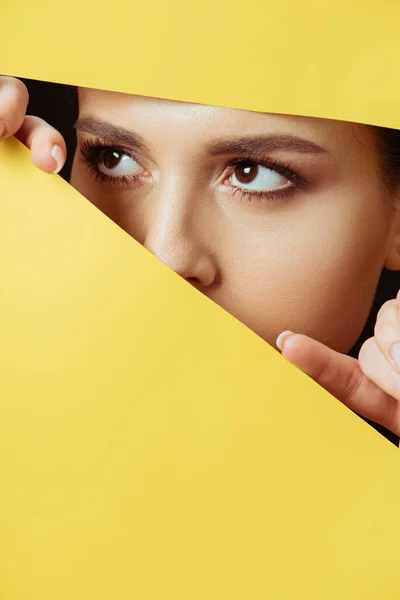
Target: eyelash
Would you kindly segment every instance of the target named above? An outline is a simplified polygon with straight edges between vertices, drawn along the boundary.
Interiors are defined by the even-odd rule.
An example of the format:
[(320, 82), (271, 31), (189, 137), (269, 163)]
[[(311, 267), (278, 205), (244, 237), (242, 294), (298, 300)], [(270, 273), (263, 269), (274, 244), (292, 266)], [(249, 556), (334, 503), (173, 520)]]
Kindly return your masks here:
[(296, 191), (297, 188), (301, 188), (307, 186), (307, 181), (298, 173), (291, 168), (290, 163), (286, 163), (276, 160), (270, 160), (256, 159), (250, 156), (243, 156), (233, 160), (228, 164), (228, 168), (233, 168), (243, 163), (248, 162), (253, 163), (273, 171), (286, 178), (293, 185), (287, 186), (282, 189), (270, 190), (266, 191), (248, 190), (239, 187), (231, 186), (234, 190), (233, 195), (240, 194), (241, 199), (252, 202), (254, 200), (261, 202), (266, 200), (271, 201), (277, 201), (285, 199)]
[(87, 140), (80, 146), (81, 159), (92, 177), (94, 177), (95, 181), (101, 183), (107, 183), (112, 186), (126, 186), (139, 179), (139, 175), (112, 177), (105, 174), (98, 168), (101, 152), (108, 150), (112, 150), (128, 156), (134, 160), (137, 160), (135, 154), (125, 148), (119, 147), (114, 144), (104, 141), (100, 142)]
[[(268, 160), (256, 159), (250, 156), (242, 156), (229, 162), (225, 170), (227, 169), (231, 170), (229, 177), (233, 174), (234, 168), (245, 162), (253, 163), (274, 171), (287, 179), (293, 185), (287, 186), (282, 189), (264, 191), (250, 190), (235, 186), (231, 186), (234, 196), (240, 194), (241, 200), (252, 201), (276, 201), (285, 199), (299, 188), (305, 187), (308, 183), (302, 176), (291, 168), (290, 163), (286, 163), (276, 160)], [(127, 186), (133, 182), (140, 179), (139, 175), (112, 177), (104, 173), (98, 168), (101, 152), (108, 150), (112, 150), (128, 156), (134, 160), (138, 160), (133, 152), (105, 141), (97, 141), (87, 140), (80, 146), (81, 159), (85, 164), (87, 169), (96, 182), (102, 183), (106, 183), (112, 186)]]

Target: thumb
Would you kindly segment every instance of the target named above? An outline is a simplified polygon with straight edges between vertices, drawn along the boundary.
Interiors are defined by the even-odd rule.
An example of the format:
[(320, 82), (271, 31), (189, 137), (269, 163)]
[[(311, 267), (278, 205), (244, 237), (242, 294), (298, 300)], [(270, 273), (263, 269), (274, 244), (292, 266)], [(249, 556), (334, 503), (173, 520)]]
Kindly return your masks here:
[(323, 344), (303, 335), (287, 331), (281, 334), (277, 340), (277, 345), (286, 359), (299, 368), (331, 394), (351, 409), (366, 418), (381, 425), (397, 435), (400, 433), (400, 403), (365, 376), (357, 360), (353, 358), (334, 351)]

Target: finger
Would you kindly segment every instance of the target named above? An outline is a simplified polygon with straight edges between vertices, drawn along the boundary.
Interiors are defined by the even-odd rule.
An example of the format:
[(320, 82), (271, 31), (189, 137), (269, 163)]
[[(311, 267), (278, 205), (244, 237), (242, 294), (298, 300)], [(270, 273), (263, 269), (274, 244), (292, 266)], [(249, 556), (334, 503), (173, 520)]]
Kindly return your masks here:
[(64, 140), (59, 132), (43, 120), (35, 116), (26, 116), (22, 126), (14, 136), (28, 147), (31, 151), (32, 162), (39, 168), (48, 173), (58, 173), (64, 165), (66, 158), (66, 145)]
[(396, 372), (400, 374), (400, 327), (398, 299), (384, 303), (378, 314), (374, 330), (374, 336), (376, 344), (380, 351), (387, 361)]
[(393, 318), (396, 312), (398, 305), (398, 299), (396, 298), (385, 302), (381, 307), (377, 314), (377, 320), (383, 319), (386, 320), (389, 318)]
[(4, 139), (15, 134), (22, 125), (24, 120), (29, 100), (29, 96), (27, 88), (20, 80), (10, 77), (0, 76), (0, 139)]
[(277, 345), (281, 350), (284, 357), (299, 368), (335, 397), (355, 412), (385, 427), (397, 435), (400, 431), (399, 403), (392, 397), (380, 388), (364, 374), (357, 360), (334, 351), (322, 344), (306, 336), (285, 331), (277, 340)]
[(390, 363), (382, 353), (376, 342), (375, 338), (370, 338), (362, 345), (359, 355), (359, 364), (361, 369), (366, 377), (384, 391), (385, 393), (394, 398), (400, 408), (400, 374), (392, 367)]

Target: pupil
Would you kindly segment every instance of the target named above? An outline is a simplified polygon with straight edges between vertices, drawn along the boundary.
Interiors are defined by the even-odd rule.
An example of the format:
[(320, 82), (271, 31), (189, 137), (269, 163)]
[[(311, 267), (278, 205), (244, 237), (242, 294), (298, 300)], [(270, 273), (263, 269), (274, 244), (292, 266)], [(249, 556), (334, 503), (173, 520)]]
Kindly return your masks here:
[(258, 174), (258, 166), (257, 164), (246, 162), (248, 163), (243, 163), (237, 166), (235, 170), (235, 175), (238, 181), (241, 183), (247, 184), (252, 182)]
[(107, 169), (112, 169), (116, 167), (119, 163), (121, 159), (121, 153), (117, 151), (112, 150), (108, 150), (103, 152), (102, 161), (104, 165)]

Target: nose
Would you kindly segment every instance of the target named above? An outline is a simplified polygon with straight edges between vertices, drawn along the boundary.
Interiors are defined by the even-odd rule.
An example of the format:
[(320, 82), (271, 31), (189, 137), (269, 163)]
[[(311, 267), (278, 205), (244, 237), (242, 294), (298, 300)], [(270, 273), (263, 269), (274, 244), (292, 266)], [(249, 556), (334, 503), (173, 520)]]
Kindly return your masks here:
[(166, 265), (197, 288), (204, 289), (213, 285), (217, 279), (218, 271), (217, 262), (210, 246), (210, 231), (207, 220), (201, 215), (195, 202), (176, 189), (172, 190), (158, 190), (151, 199), (149, 211), (146, 217), (146, 228), (143, 245)]

